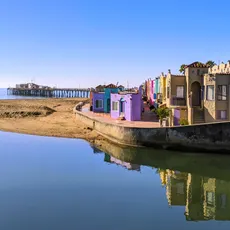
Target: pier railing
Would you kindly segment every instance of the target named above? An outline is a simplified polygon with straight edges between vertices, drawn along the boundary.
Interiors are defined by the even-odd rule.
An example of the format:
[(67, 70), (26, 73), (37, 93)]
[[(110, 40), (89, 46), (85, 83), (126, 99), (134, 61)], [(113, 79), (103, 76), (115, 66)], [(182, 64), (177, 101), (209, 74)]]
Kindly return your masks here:
[(65, 98), (89, 98), (91, 89), (89, 88), (8, 88), (7, 90), (7, 94), (10, 95), (26, 96), (39, 97), (46, 97)]

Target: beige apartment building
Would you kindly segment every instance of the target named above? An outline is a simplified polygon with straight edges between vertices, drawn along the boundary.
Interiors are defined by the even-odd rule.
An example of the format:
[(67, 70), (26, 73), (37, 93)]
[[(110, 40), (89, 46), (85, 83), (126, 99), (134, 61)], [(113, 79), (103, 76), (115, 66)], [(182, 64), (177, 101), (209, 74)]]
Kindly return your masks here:
[(230, 203), (228, 202), (230, 198), (230, 182), (220, 179), (207, 177), (194, 174), (176, 171), (170, 170), (165, 170), (161, 169), (159, 173), (162, 184), (166, 189), (166, 195), (168, 202), (169, 206), (185, 206), (185, 217), (187, 221), (196, 221), (219, 220), (230, 220)]
[(186, 66), (185, 69), (184, 75), (173, 75), (169, 69), (167, 76), (162, 75), (161, 78), (165, 78), (166, 83), (165, 86), (166, 87), (165, 94), (167, 95), (162, 95), (162, 102), (158, 105), (170, 108), (172, 112), (169, 121), (170, 125), (179, 125), (182, 118), (187, 119), (190, 125), (199, 123), (223, 121), (230, 120), (230, 102), (229, 98), (230, 86), (230, 63), (217, 65), (210, 68), (206, 65), (198, 62), (195, 62)]

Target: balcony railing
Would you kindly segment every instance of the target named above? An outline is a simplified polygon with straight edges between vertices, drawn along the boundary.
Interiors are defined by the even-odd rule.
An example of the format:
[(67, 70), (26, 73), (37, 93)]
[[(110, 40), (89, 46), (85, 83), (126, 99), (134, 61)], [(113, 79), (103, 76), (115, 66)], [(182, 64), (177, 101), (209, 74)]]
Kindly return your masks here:
[(171, 98), (171, 105), (174, 106), (186, 106), (186, 100), (187, 99), (183, 98), (176, 97), (175, 96)]
[(157, 93), (157, 100), (156, 98), (157, 103), (162, 104), (163, 100), (162, 94), (161, 93)]

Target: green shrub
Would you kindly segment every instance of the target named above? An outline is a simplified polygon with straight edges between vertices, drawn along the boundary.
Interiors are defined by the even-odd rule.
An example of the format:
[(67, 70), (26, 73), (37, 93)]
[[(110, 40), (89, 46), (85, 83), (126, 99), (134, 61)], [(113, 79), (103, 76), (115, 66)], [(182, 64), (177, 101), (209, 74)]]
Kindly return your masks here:
[(189, 125), (189, 123), (187, 119), (183, 118), (184, 119), (180, 119), (179, 123), (181, 123), (179, 124), (183, 126), (184, 125)]

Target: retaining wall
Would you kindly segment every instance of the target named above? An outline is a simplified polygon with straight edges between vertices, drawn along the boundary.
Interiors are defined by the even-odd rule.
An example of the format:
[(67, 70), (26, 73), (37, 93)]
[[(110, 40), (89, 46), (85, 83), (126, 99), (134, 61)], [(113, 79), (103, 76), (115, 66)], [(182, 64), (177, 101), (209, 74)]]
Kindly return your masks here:
[(92, 128), (106, 138), (116, 143), (123, 144), (121, 145), (136, 146), (159, 147), (166, 149), (170, 149), (186, 151), (202, 151), (213, 152), (230, 153), (230, 122), (213, 123), (207, 124), (172, 127), (148, 128), (144, 128), (126, 127), (120, 124), (113, 124), (101, 121), (91, 117), (84, 113), (76, 111), (76, 118), (80, 120), (88, 126)]

